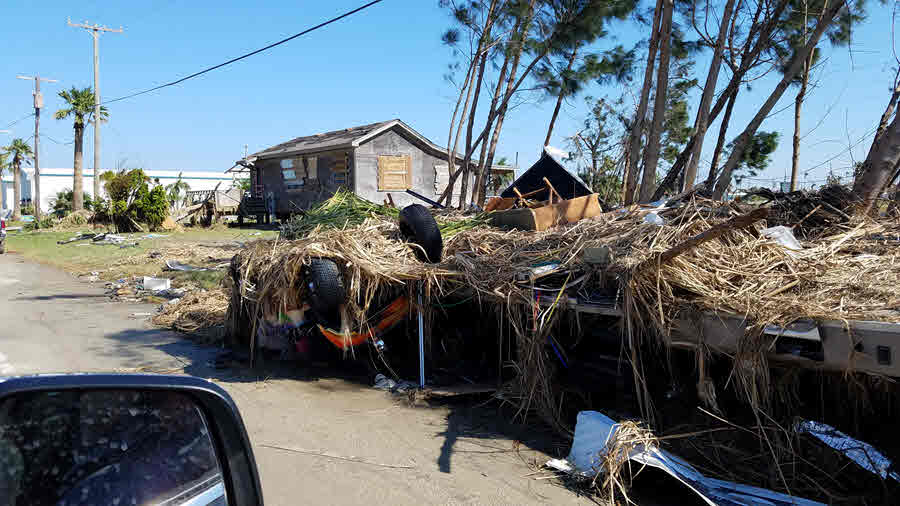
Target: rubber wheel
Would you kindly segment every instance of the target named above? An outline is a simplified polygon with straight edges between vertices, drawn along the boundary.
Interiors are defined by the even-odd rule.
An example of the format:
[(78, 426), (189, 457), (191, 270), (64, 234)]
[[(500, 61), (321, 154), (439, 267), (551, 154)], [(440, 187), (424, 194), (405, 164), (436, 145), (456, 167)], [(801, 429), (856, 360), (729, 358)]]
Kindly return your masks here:
[(0, 254), (4, 254), (5, 252), (5, 239), (4, 241), (0, 241)]
[(441, 261), (443, 245), (441, 233), (434, 218), (424, 206), (417, 204), (412, 204), (400, 211), (399, 224), (401, 232), (406, 239), (420, 246), (424, 252), (415, 247), (416, 256), (421, 260), (430, 263), (437, 263)]
[(340, 322), (340, 306), (345, 302), (346, 293), (341, 274), (336, 263), (328, 259), (315, 258), (311, 260), (310, 264), (306, 269), (306, 278), (309, 291), (309, 303), (312, 310), (325, 324), (332, 325)]

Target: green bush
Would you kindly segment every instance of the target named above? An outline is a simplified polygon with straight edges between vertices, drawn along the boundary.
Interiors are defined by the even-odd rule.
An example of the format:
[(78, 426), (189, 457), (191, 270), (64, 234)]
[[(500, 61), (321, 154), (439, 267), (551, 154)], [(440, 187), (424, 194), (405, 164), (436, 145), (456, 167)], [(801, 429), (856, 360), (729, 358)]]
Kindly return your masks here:
[(56, 223), (54, 216), (50, 215), (44, 216), (41, 220), (37, 220), (30, 222), (25, 223), (22, 230), (29, 231), (33, 231), (39, 229), (48, 229), (53, 227)]
[[(56, 193), (55, 197), (51, 197), (50, 201), (52, 208), (52, 212), (57, 215), (58, 218), (63, 218), (73, 211), (73, 190), (67, 188)], [(85, 192), (83, 195), (83, 199), (84, 209), (93, 210), (93, 201), (91, 195)]]
[(153, 230), (157, 229), (168, 215), (168, 201), (165, 189), (160, 184), (150, 188), (150, 179), (140, 168), (127, 171), (123, 170), (117, 173), (107, 172), (101, 175), (107, 194), (111, 197), (109, 201), (99, 201), (96, 206), (97, 217), (101, 220), (113, 223), (118, 231), (130, 231), (135, 228), (132, 222), (145, 223)]

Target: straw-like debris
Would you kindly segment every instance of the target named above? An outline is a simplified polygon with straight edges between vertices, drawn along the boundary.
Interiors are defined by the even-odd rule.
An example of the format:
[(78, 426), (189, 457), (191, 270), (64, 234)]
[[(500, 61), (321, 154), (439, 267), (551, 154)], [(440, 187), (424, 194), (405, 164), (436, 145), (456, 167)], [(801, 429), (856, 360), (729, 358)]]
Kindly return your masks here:
[(223, 288), (213, 290), (199, 290), (188, 293), (177, 302), (173, 304), (165, 304), (161, 313), (153, 317), (152, 322), (157, 325), (200, 336), (206, 341), (212, 343), (220, 343), (224, 336), (224, 322), (229, 302), (227, 293)]

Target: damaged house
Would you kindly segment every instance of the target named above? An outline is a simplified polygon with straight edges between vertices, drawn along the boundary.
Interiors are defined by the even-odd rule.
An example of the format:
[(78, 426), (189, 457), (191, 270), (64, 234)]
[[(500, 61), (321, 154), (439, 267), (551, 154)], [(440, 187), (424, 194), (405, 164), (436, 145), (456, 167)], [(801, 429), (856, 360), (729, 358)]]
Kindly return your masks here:
[(267, 212), (281, 218), (314, 205), (329, 198), (341, 187), (369, 201), (380, 203), (386, 200), (389, 194), (399, 208), (420, 200), (406, 192), (410, 190), (429, 199), (437, 199), (445, 189), (449, 178), (447, 150), (433, 143), (401, 120), (395, 119), (382, 122), (296, 138), (260, 151), (239, 162), (231, 171), (249, 172), (251, 191), (242, 204), (242, 215), (259, 216)]

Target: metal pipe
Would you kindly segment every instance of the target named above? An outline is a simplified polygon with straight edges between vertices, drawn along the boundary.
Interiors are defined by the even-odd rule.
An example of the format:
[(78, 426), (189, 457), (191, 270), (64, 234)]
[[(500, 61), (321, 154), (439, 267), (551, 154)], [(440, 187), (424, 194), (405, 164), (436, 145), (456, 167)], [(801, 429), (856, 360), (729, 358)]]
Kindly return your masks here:
[(442, 209), (446, 207), (441, 204), (426, 197), (411, 190), (407, 189), (406, 193), (424, 201), (434, 207)]
[(423, 282), (419, 281), (417, 289), (418, 295), (418, 326), (419, 348), (419, 372), (420, 388), (424, 389), (425, 385), (424, 358), (424, 327), (423, 304)]

